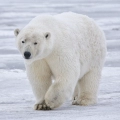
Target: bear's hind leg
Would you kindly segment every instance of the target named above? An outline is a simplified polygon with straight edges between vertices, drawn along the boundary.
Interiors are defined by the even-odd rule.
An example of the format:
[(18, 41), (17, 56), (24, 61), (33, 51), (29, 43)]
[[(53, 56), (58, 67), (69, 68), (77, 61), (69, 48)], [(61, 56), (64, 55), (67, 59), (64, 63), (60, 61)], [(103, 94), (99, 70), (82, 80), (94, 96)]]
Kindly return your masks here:
[(101, 75), (101, 70), (100, 70), (96, 68), (93, 69), (83, 76), (82, 79), (79, 80), (80, 89), (79, 93), (80, 92), (79, 96), (75, 102), (74, 100), (74, 105), (81, 105), (85, 106), (95, 104), (97, 101), (97, 96), (99, 84), (99, 82)]
[(72, 97), (72, 104), (74, 105), (76, 102), (80, 93), (80, 89), (79, 91), (80, 85), (79, 87), (79, 82), (77, 82), (77, 84), (75, 88), (74, 93)]

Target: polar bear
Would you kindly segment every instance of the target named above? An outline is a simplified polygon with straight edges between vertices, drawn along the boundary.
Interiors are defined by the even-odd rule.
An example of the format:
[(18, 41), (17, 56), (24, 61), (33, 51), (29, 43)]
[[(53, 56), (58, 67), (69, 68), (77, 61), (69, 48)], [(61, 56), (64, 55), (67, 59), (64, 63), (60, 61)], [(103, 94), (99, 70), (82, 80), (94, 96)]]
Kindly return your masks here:
[[(73, 95), (72, 105), (91, 105), (97, 103), (97, 96), (101, 73), (104, 64), (106, 53), (106, 47), (105, 36), (103, 32), (94, 21), (94, 20), (84, 15), (69, 12), (56, 15), (41, 15), (34, 18), (21, 30), (17, 29), (14, 32), (16, 39), (16, 44), (18, 48), (24, 59), (28, 78), (32, 87), (32, 89), (36, 99), (36, 102), (33, 109), (40, 110), (50, 110), (58, 107), (64, 103), (68, 99)], [(54, 82), (51, 80), (54, 79)]]

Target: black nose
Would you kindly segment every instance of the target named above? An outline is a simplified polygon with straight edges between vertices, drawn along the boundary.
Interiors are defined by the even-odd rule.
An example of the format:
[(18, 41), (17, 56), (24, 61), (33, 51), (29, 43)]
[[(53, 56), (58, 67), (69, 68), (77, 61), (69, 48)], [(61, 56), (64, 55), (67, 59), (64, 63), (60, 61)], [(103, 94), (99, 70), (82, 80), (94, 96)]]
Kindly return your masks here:
[(24, 55), (26, 59), (29, 59), (31, 55), (31, 53), (29, 52), (25, 52)]

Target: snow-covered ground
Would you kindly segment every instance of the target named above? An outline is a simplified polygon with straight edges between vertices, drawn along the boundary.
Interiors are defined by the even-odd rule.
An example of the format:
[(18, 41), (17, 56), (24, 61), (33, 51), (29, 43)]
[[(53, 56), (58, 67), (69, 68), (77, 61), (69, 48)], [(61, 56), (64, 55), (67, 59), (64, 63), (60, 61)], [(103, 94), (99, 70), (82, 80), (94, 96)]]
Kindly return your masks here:
[[(0, 120), (44, 120), (88, 120), (120, 120), (120, 1), (118, 0), (44, 0), (46, 1), (40, 0), (0, 0)], [(90, 17), (94, 18), (96, 22), (100, 25), (105, 32), (107, 40), (108, 53), (107, 56), (105, 66), (103, 70), (103, 75), (101, 79), (100, 89), (98, 98), (98, 104), (93, 106), (84, 107), (80, 106), (75, 106), (71, 105), (71, 101), (69, 101), (64, 104), (59, 108), (51, 111), (35, 111), (32, 109), (34, 102), (34, 97), (32, 93), (30, 85), (26, 75), (24, 66), (23, 61), (21, 56), (18, 52), (15, 46), (15, 40), (13, 32), (14, 28), (21, 28), (31, 20), (34, 16), (41, 14), (55, 14), (60, 13), (66, 11), (71, 11), (79, 13), (88, 15)]]

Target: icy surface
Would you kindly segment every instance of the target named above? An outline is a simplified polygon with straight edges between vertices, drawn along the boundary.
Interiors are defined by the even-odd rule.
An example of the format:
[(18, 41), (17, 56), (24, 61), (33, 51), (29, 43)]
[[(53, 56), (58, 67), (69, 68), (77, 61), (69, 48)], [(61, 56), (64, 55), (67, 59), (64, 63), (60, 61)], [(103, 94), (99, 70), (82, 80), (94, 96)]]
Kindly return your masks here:
[[(0, 0), (0, 120), (60, 120), (116, 120), (120, 120), (120, 1), (118, 0), (58, 0), (32, 0)], [(21, 28), (31, 20), (34, 16), (41, 14), (55, 14), (67, 11), (71, 11), (79, 13), (88, 15), (88, 16), (93, 18), (101, 27), (105, 32), (107, 40), (107, 44), (108, 52), (104, 69), (103, 70), (103, 75), (101, 79), (100, 89), (98, 99), (98, 104), (91, 106), (85, 107), (79, 106), (75, 106), (71, 105), (71, 101), (67, 102), (60, 107), (52, 111), (34, 111), (32, 108), (35, 100), (28, 80), (26, 74), (25, 69), (22, 58), (15, 46), (15, 40), (13, 32), (14, 28)]]

